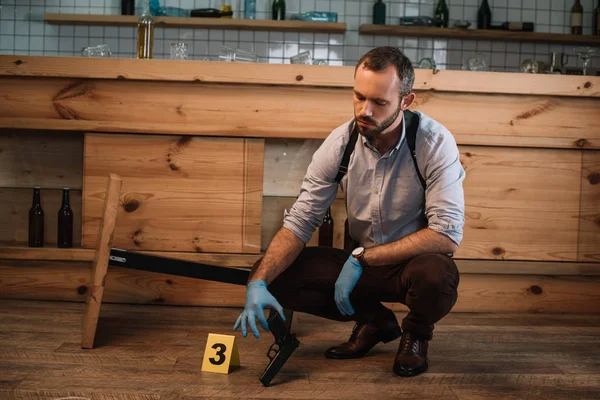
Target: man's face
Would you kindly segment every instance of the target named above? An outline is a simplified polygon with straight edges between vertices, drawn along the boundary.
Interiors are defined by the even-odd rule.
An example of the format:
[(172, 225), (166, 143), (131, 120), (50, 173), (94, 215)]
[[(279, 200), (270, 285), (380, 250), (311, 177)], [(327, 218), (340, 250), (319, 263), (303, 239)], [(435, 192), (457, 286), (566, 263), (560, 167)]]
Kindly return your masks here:
[(399, 90), (399, 79), (397, 75), (395, 67), (391, 65), (380, 71), (365, 70), (361, 64), (356, 71), (354, 89), (354, 113), (360, 133), (367, 138), (371, 138), (394, 129), (398, 126), (401, 119), (398, 119), (401, 111), (401, 104)]

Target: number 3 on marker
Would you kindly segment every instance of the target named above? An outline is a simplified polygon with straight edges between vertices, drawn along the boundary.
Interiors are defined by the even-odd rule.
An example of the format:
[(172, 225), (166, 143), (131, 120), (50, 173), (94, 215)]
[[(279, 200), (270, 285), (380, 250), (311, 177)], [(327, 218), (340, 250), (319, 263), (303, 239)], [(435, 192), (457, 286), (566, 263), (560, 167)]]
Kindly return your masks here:
[(226, 359), (225, 353), (227, 349), (227, 348), (224, 344), (220, 343), (216, 343), (211, 346), (211, 348), (218, 350), (216, 352), (216, 356), (218, 356), (218, 360), (213, 357), (209, 358), (210, 363), (214, 365), (220, 365), (224, 363)]
[(207, 340), (202, 367), (202, 371), (221, 373), (228, 374), (230, 365), (240, 366), (239, 354), (235, 340), (235, 336), (215, 334), (210, 333)]

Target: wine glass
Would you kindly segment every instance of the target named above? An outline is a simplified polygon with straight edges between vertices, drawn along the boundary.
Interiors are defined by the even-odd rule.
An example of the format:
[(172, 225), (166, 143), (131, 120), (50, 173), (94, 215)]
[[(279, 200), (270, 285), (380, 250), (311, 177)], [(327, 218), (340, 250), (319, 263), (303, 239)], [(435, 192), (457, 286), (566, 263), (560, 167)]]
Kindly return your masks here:
[(587, 46), (583, 46), (585, 47), (578, 47), (574, 48), (574, 50), (577, 54), (579, 58), (583, 63), (583, 75), (586, 75), (586, 70), (590, 60), (591, 60), (592, 56), (595, 52), (595, 48), (594, 48)]

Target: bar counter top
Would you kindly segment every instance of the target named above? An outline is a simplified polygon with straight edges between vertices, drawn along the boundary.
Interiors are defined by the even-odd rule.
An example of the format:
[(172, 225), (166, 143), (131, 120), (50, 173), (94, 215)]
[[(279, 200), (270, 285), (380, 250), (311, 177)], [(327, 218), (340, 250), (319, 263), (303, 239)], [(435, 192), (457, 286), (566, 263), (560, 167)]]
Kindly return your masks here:
[[(354, 67), (174, 60), (148, 60), (108, 58), (58, 57), (0, 55), (0, 92), (4, 98), (0, 108), (0, 128), (189, 135), (274, 138), (324, 139), (335, 127), (352, 118), (352, 92)], [(600, 77), (539, 74), (417, 69), (414, 87), (417, 99), (412, 107), (440, 121), (454, 134), (459, 144), (499, 146), (600, 149)]]

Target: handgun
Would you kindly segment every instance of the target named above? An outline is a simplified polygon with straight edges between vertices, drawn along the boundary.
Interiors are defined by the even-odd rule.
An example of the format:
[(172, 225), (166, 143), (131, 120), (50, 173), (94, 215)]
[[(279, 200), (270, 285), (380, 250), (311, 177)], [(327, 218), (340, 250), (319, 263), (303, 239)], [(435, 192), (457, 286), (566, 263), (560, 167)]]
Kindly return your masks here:
[(285, 323), (282, 319), (278, 312), (274, 312), (269, 315), (267, 320), (269, 328), (275, 339), (275, 343), (272, 344), (267, 352), (267, 356), (270, 360), (260, 379), (264, 386), (269, 386), (270, 382), (276, 375), (292, 354), (299, 345), (300, 343), (295, 334), (291, 334), (286, 327)]

